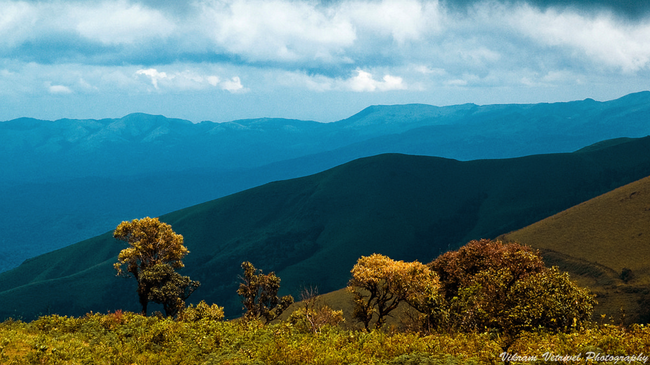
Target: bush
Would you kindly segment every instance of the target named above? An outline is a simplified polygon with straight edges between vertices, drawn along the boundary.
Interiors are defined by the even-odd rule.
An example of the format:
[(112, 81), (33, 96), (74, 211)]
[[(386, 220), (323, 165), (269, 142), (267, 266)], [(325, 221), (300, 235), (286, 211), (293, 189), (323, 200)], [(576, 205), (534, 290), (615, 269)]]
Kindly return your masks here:
[(588, 322), (592, 314), (595, 301), (587, 289), (581, 288), (569, 279), (568, 274), (560, 272), (556, 267), (550, 269), (545, 267), (539, 253), (519, 244), (507, 244), (485, 240), (471, 242), (457, 251), (444, 254), (429, 265), (440, 275), (444, 295), (444, 299), (436, 313), (429, 316), (430, 323), (440, 330), (465, 331), (496, 331), (501, 335), (505, 351), (521, 333), (541, 327), (559, 331), (565, 331), (572, 326), (580, 326)]
[(177, 320), (184, 322), (196, 322), (202, 320), (219, 321), (224, 318), (224, 308), (217, 305), (213, 304), (209, 306), (206, 302), (202, 300), (195, 308), (193, 304), (191, 304), (180, 313)]
[(306, 307), (301, 307), (291, 313), (287, 321), (298, 331), (301, 333), (311, 333), (313, 334), (320, 333), (321, 329), (326, 326), (335, 326), (344, 321), (343, 312), (342, 310), (334, 310), (327, 306), (323, 306), (316, 309), (308, 306)]

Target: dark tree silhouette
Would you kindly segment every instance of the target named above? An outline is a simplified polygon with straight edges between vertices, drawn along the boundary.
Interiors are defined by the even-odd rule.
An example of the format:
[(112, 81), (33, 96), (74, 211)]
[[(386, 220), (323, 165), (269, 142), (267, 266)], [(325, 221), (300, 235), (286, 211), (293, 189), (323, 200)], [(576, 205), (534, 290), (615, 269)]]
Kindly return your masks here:
[(256, 269), (250, 262), (243, 262), (241, 266), (244, 271), (244, 275), (240, 277), (241, 281), (239, 288), (237, 292), (242, 298), (242, 302), (246, 311), (245, 317), (249, 319), (254, 318), (261, 318), (267, 323), (278, 317), (278, 316), (295, 301), (291, 295), (284, 296), (280, 298), (277, 294), (280, 287), (280, 278), (276, 276), (274, 272), (267, 274), (263, 274), (261, 270)]

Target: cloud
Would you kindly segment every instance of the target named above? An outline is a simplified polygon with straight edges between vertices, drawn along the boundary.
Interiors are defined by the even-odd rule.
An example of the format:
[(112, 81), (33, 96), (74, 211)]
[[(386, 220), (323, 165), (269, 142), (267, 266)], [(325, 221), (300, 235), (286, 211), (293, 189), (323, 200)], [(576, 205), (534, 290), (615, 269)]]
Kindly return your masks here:
[[(526, 3), (540, 10), (544, 11), (552, 8), (576, 12), (592, 14), (608, 12), (625, 21), (639, 21), (650, 14), (650, 2), (630, 0), (626, 1), (618, 0), (526, 0)], [(462, 11), (478, 3), (485, 2), (485, 0), (447, 0), (443, 2), (450, 8), (456, 11)], [(511, 4), (515, 1), (504, 0), (493, 2)]]
[(62, 85), (51, 85), (48, 81), (46, 84), (47, 90), (48, 88), (49, 93), (54, 94), (70, 94), (73, 92), (69, 87)]
[(294, 72), (287, 72), (282, 75), (279, 80), (279, 84), (292, 87), (303, 87), (313, 91), (321, 92), (332, 91), (376, 92), (398, 90), (407, 90), (408, 88), (402, 77), (385, 74), (381, 80), (376, 80), (372, 73), (361, 69), (356, 69), (353, 73), (357, 74), (347, 78), (333, 78), (322, 75), (308, 75), (304, 73)]
[(309, 2), (274, 0), (269, 1), (255, 0), (234, 0), (232, 1), (205, 1), (201, 3), (200, 20), (202, 28), (207, 30), (207, 36), (211, 39), (213, 51), (234, 54), (251, 61), (271, 61), (292, 62), (303, 61), (333, 62), (340, 61), (345, 48), (353, 45), (356, 37), (353, 25), (332, 9), (318, 9), (316, 3)]
[(615, 90), (646, 88), (650, 73), (650, 13), (646, 11), (650, 6), (620, 5), (614, 0), (197, 0), (189, 1), (153, 0), (0, 0), (0, 94), (22, 100), (69, 90), (73, 97), (112, 95), (123, 97), (142, 95), (154, 99), (184, 94), (207, 98), (228, 97), (251, 101), (255, 95), (266, 95), (272, 101), (288, 89), (296, 95), (348, 95), (371, 103), (410, 102), (405, 96), (418, 95), (420, 103), (452, 99), (445, 94), (451, 90), (459, 102), (468, 102), (469, 95), (500, 95), (505, 89), (519, 101), (519, 90), (546, 96), (551, 88), (586, 92), (609, 85), (622, 85)]
[(350, 90), (360, 92), (371, 91), (369, 92), (378, 91), (401, 90), (407, 89), (401, 77), (392, 76), (387, 74), (383, 77), (382, 81), (378, 81), (374, 79), (371, 73), (358, 69), (356, 69), (357, 75), (351, 78), (346, 82)]
[(468, 84), (467, 80), (459, 79), (454, 79), (452, 80), (448, 80), (446, 83), (446, 85), (451, 86), (455, 86), (460, 87), (465, 86)]
[(148, 8), (136, 3), (134, 4), (124, 1), (91, 3), (85, 5), (72, 4), (67, 6), (67, 13), (63, 16), (74, 25), (74, 29), (83, 37), (100, 42), (107, 45), (128, 44), (147, 42), (166, 38), (175, 31), (176, 24), (160, 11)]
[(583, 11), (588, 2), (574, 0), (575, 6), (561, 6), (559, 1), (528, 0), (531, 4), (512, 1), (363, 0), (317, 1), (283, 0), (206, 0), (177, 4), (167, 1), (158, 5), (154, 1), (120, 0), (70, 1), (30, 1), (0, 0), (0, 44), (6, 47), (6, 57), (44, 63), (66, 62), (103, 65), (161, 65), (181, 62), (214, 63), (297, 70), (342, 77), (359, 68), (401, 67), (410, 63), (457, 74), (468, 71), (479, 73), (498, 67), (528, 69), (535, 66), (545, 73), (544, 67), (590, 67), (600, 73), (599, 64), (624, 72), (635, 72), (650, 68), (650, 22), (626, 21), (615, 13), (599, 10), (611, 8), (614, 1), (601, 0), (595, 11)]
[(51, 41), (56, 40), (59, 46), (65, 48), (71, 47), (76, 48), (81, 39), (108, 47), (104, 51), (116, 51), (110, 47), (118, 45), (138, 45), (164, 39), (177, 31), (175, 21), (161, 11), (124, 0), (114, 1), (89, 2), (39, 1), (33, 2), (0, 0), (0, 43), (10, 47), (20, 47), (26, 43), (39, 44), (45, 40)]
[(190, 70), (177, 71), (170, 73), (158, 70), (154, 68), (148, 69), (140, 69), (136, 71), (136, 75), (143, 75), (147, 77), (156, 90), (160, 91), (163, 86), (167, 90), (199, 90), (211, 87), (219, 87), (220, 89), (228, 91), (232, 93), (237, 92), (243, 92), (248, 91), (243, 86), (239, 77), (235, 76), (228, 80), (221, 81), (219, 77), (215, 75), (206, 75)]
[(223, 81), (220, 85), (220, 88), (224, 90), (228, 91), (232, 93), (244, 92), (247, 91), (242, 85), (239, 77), (235, 76), (230, 80)]
[(361, 33), (387, 36), (400, 45), (409, 42), (421, 40), (424, 36), (441, 31), (443, 14), (438, 1), (394, 0), (385, 0), (378, 2), (352, 1), (343, 3), (337, 11)]
[(36, 16), (35, 7), (31, 6), (27, 3), (10, 1), (11, 2), (0, 1), (0, 9), (3, 9), (0, 13), (0, 45), (7, 47), (14, 47), (19, 46), (34, 36), (34, 32), (33, 21)]
[(220, 81), (219, 77), (212, 75), (213, 76), (208, 76), (206, 79), (209, 84), (213, 86), (217, 86)]
[[(142, 69), (135, 72), (139, 75), (143, 75), (148, 76), (151, 80), (152, 85), (157, 89), (158, 89), (158, 81), (160, 80), (167, 79), (169, 78), (165, 72), (159, 72), (155, 69), (151, 68), (153, 69)], [(174, 79), (174, 76), (170, 77)]]
[(447, 72), (443, 69), (439, 68), (432, 68), (425, 65), (416, 65), (412, 68), (416, 71), (425, 75), (445, 75), (446, 73)]
[(510, 17), (509, 23), (523, 34), (542, 45), (577, 52), (587, 59), (596, 64), (602, 64), (619, 69), (625, 72), (633, 72), (648, 68), (650, 64), (650, 23), (632, 25), (623, 23), (614, 18), (611, 14), (603, 13), (593, 16), (585, 16), (574, 12), (549, 9), (543, 12), (529, 6), (522, 6), (516, 10), (514, 16)]

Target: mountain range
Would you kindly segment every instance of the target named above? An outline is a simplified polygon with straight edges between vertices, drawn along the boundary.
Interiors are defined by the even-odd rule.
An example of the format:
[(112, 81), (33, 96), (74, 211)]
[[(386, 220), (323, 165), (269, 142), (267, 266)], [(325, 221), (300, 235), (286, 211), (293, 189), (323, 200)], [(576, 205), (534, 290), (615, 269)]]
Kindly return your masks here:
[[(313, 175), (270, 183), (160, 216), (183, 236), (190, 251), (182, 273), (203, 284), (191, 297), (192, 302), (203, 300), (224, 306), (229, 317), (241, 315), (241, 307), (236, 292), (241, 261), (250, 261), (265, 272), (274, 271), (282, 278), (282, 291), (297, 296), (303, 287), (317, 287), (322, 294), (346, 286), (350, 270), (359, 257), (377, 252), (395, 259), (428, 262), (441, 253), (456, 248), (472, 239), (496, 237), (522, 228), (619, 187), (650, 175), (650, 137), (609, 140), (569, 153), (535, 155), (515, 158), (462, 161), (446, 158), (397, 154), (384, 154), (358, 159)], [(0, 316), (29, 319), (40, 314), (80, 315), (90, 311), (138, 310), (135, 281), (116, 277), (112, 265), (123, 245), (107, 233), (28, 260), (18, 267), (0, 274)], [(636, 272), (640, 267), (629, 267)]]
[(386, 153), (400, 153), (443, 157), (462, 161), (510, 158), (538, 154), (569, 152), (600, 141), (622, 137), (642, 137), (650, 134), (650, 92), (641, 92), (604, 103), (589, 99), (565, 103), (481, 106), (470, 104), (442, 107), (418, 104), (386, 106), (372, 106), (349, 118), (333, 123), (267, 118), (217, 123), (204, 121), (199, 123), (144, 114), (133, 114), (118, 119), (45, 121), (26, 118), (0, 122), (0, 231), (0, 272), (15, 267), (24, 260), (106, 232), (123, 220), (160, 215), (274, 181), (306, 176), (361, 158)]

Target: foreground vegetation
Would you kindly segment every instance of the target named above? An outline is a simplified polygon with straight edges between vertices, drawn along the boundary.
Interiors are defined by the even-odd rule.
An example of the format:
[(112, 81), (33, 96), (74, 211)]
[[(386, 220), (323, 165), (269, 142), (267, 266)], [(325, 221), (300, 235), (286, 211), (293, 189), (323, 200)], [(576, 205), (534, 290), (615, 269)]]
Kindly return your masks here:
[[(224, 307), (203, 302), (185, 307), (185, 300), (200, 284), (174, 271), (184, 266), (181, 260), (189, 251), (183, 244), (183, 237), (173, 232), (168, 224), (149, 217), (120, 224), (114, 233), (115, 237), (128, 243), (129, 247), (121, 251), (115, 266), (119, 275), (133, 276), (138, 283), (137, 294), (143, 310), (140, 314), (120, 311), (106, 314), (88, 314), (79, 318), (54, 315), (41, 317), (31, 323), (9, 320), (0, 325), (0, 363), (5, 364), (379, 364), (479, 364), (559, 362), (602, 362), (647, 363), (650, 347), (650, 328), (636, 324), (629, 327), (590, 323), (595, 300), (588, 290), (578, 286), (555, 267), (546, 268), (538, 251), (518, 244), (486, 240), (472, 241), (457, 251), (449, 251), (430, 263), (396, 261), (379, 254), (361, 257), (353, 267), (347, 290), (353, 297), (353, 321), (364, 329), (346, 326), (344, 313), (320, 302), (318, 296), (306, 290), (301, 303), (286, 317), (279, 318), (295, 301), (291, 296), (279, 297), (280, 279), (272, 272), (265, 274), (248, 261), (241, 264), (244, 273), (238, 291), (246, 312), (239, 320), (224, 322)], [(165, 312), (147, 316), (148, 302), (163, 304)], [(401, 317), (399, 321), (388, 325), (389, 317)]]
[[(282, 364), (502, 364), (500, 337), (490, 333), (439, 333), (425, 334), (389, 329), (366, 332), (325, 325), (315, 334), (290, 321), (264, 325), (259, 321), (221, 321), (206, 317), (195, 321), (172, 319), (118, 311), (107, 314), (91, 314), (78, 318), (53, 315), (42, 317), (30, 323), (9, 320), (0, 324), (0, 363), (7, 364)], [(538, 356), (538, 363), (543, 363), (543, 354), (550, 352), (557, 355), (582, 355), (583, 363), (589, 352), (615, 356), (647, 354), (650, 349), (650, 326), (635, 325), (628, 328), (611, 324), (569, 329), (568, 333), (557, 334), (541, 331), (525, 333), (511, 347), (509, 353), (521, 356)]]

